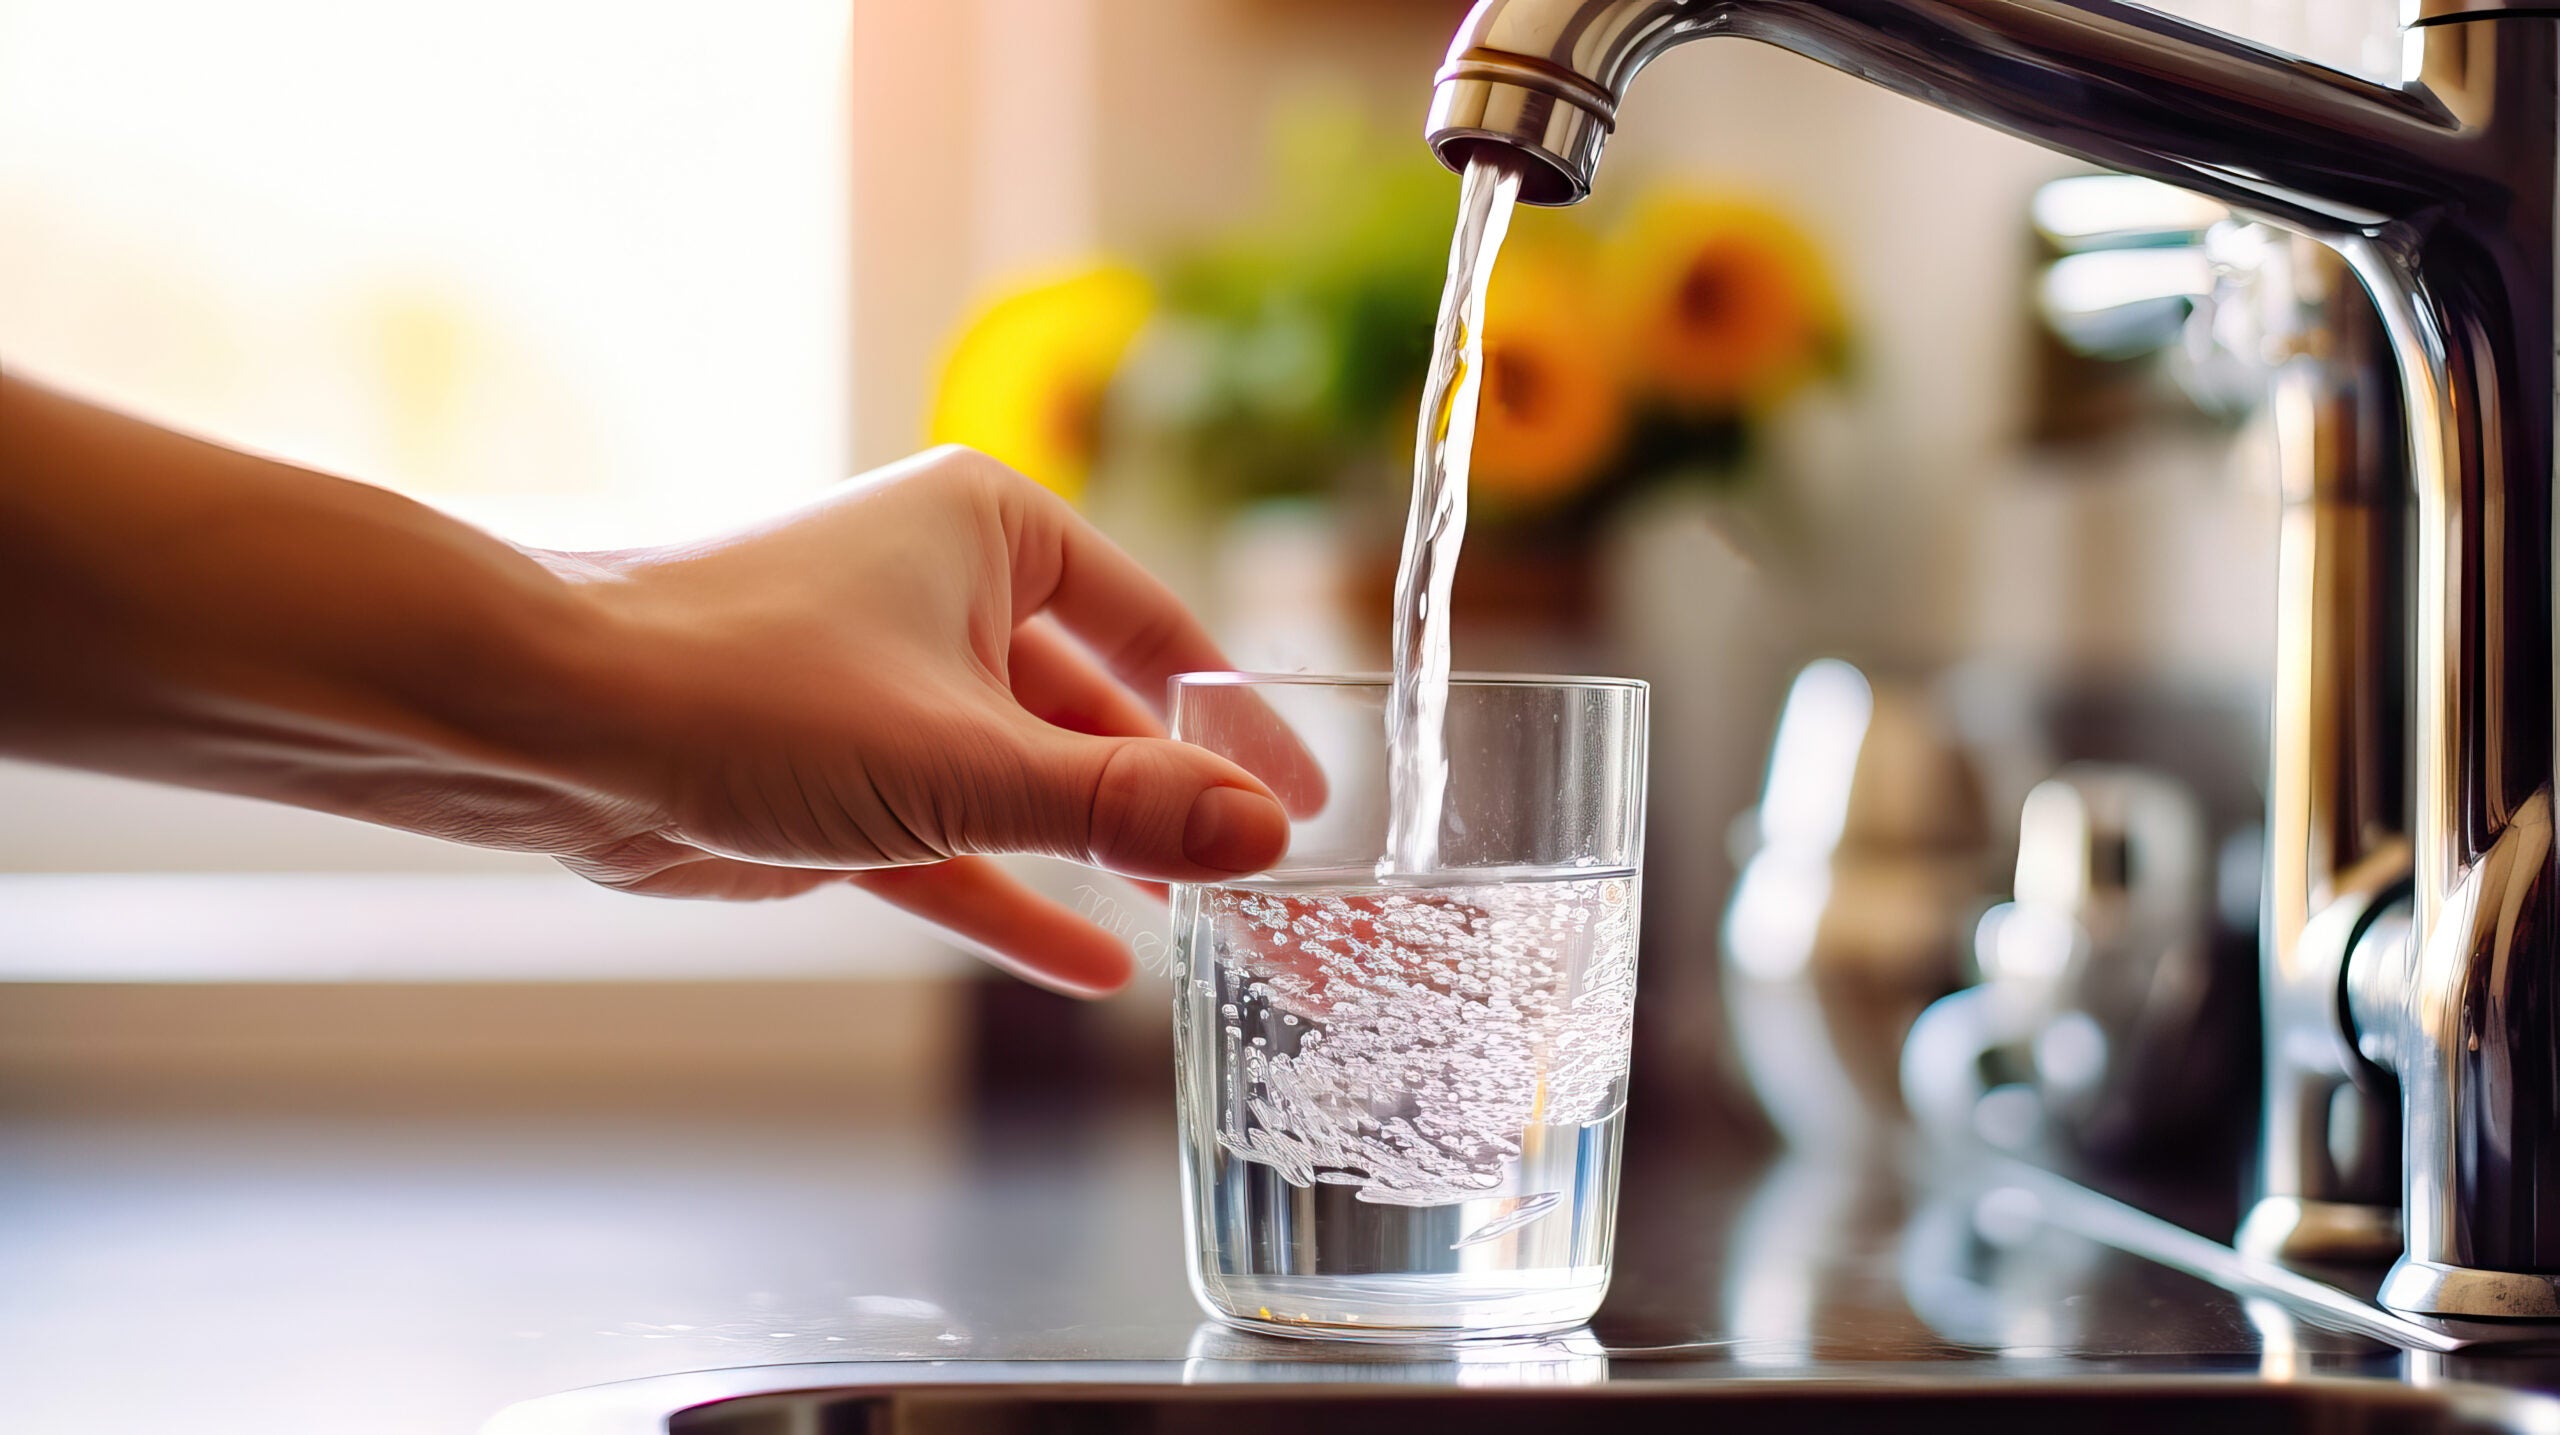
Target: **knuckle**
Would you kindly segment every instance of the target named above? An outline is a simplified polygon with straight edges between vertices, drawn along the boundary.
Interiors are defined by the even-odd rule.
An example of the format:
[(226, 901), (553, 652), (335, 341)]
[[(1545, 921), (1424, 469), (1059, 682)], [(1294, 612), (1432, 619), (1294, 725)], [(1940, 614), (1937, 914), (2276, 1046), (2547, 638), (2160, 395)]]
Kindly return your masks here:
[(1182, 822), (1186, 821), (1191, 793), (1159, 746), (1136, 738), (1116, 742), (1091, 770), (1087, 842), (1088, 858), (1154, 855), (1169, 839), (1178, 848)]
[(936, 726), (933, 756), (920, 765), (935, 773), (925, 805), (949, 852), (1030, 852), (1071, 857), (1077, 855), (1082, 826), (1074, 819), (1078, 797), (1074, 791), (1062, 791), (1055, 774), (1033, 759), (1018, 735), (999, 720), (979, 716), (957, 720), (945, 716)]
[(962, 445), (945, 445), (931, 452), (926, 470), (936, 481), (973, 496), (1001, 499), (1028, 485), (1028, 481), (1010, 467), (980, 450)]
[(1181, 620), (1172, 614), (1151, 612), (1140, 619), (1110, 656), (1113, 666), (1125, 669), (1151, 670), (1162, 661), (1175, 645), (1182, 628)]

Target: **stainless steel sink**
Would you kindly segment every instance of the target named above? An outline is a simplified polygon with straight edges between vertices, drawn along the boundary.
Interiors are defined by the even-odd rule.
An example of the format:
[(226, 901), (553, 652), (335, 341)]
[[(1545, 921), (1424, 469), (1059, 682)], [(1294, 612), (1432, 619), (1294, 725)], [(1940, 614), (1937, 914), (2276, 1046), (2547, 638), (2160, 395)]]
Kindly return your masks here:
[(1790, 1387), (1752, 1384), (1664, 1389), (1611, 1388), (1570, 1395), (1488, 1391), (1422, 1392), (1405, 1390), (1057, 1389), (1029, 1392), (985, 1387), (877, 1396), (848, 1392), (729, 1401), (688, 1413), (667, 1427), (684, 1435), (796, 1435), (809, 1431), (861, 1430), (879, 1435), (1024, 1432), (1144, 1431), (1162, 1435), (1409, 1435), (1417, 1429), (1464, 1430), (1470, 1435), (1527, 1435), (1600, 1428), (1640, 1435), (1713, 1429), (1731, 1435), (1838, 1430), (1994, 1435), (2010, 1432), (2185, 1432), (2189, 1435), (2271, 1435), (2275, 1432), (2428, 1432), (2522, 1428), (2425, 1392), (2353, 1385), (2298, 1387), (2183, 1385), (2171, 1388), (2094, 1385), (2006, 1387), (1965, 1391), (1877, 1386)]
[(1178, 1383), (1202, 1372), (1144, 1362), (1066, 1369), (1047, 1363), (954, 1363), (779, 1367), (672, 1377), (582, 1392), (520, 1406), (490, 1426), (487, 1435), (915, 1435), (1131, 1431), (1170, 1435), (1404, 1435), (1443, 1430), (1488, 1435), (1594, 1429), (1739, 1435), (1890, 1431), (1982, 1435), (2177, 1431), (2181, 1435), (2377, 1432), (2547, 1432), (2560, 1428), (2560, 1402), (2549, 1397), (2458, 1382), (2428, 1387), (2383, 1380), (2317, 1376), (2278, 1382), (2241, 1374), (2123, 1374), (2027, 1378), (1846, 1374), (1708, 1379), (1616, 1379), (1577, 1390), (1520, 1386), (1422, 1388), (1392, 1383)]

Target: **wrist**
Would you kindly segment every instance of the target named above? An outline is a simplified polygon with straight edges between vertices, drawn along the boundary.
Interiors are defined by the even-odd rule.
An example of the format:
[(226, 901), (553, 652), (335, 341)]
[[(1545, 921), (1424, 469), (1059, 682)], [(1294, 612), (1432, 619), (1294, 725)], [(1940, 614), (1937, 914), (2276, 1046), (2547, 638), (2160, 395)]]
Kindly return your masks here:
[(0, 376), (0, 647), (0, 752), (269, 798), (470, 839), (518, 845), (550, 800), (582, 781), (636, 703), (623, 691), (630, 659), (611, 611), (587, 585), (449, 516), (394, 493), (190, 438)]
[(651, 654), (659, 649), (621, 591), (621, 578), (569, 555), (529, 552), (534, 567), (471, 619), (472, 635), (463, 649), (467, 679), (453, 683), (430, 668), (415, 696), (485, 761), (510, 772), (586, 793), (627, 799), (640, 797), (650, 786), (643, 775), (658, 765), (651, 754), (663, 747), (648, 730), (667, 710)]

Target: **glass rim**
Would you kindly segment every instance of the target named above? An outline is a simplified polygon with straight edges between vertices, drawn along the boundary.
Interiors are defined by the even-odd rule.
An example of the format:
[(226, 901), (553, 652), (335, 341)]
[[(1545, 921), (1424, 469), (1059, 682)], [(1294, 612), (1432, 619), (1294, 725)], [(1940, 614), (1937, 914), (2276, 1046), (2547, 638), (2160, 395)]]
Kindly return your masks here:
[[(1172, 688), (1197, 687), (1300, 686), (1346, 688), (1384, 688), (1392, 685), (1392, 675), (1380, 672), (1330, 674), (1302, 672), (1287, 673), (1234, 670), (1205, 670), (1175, 674), (1170, 680)], [(1462, 672), (1450, 674), (1449, 683), (1455, 687), (1528, 689), (1553, 691), (1578, 689), (1647, 692), (1651, 684), (1644, 680), (1618, 677), (1517, 673)]]

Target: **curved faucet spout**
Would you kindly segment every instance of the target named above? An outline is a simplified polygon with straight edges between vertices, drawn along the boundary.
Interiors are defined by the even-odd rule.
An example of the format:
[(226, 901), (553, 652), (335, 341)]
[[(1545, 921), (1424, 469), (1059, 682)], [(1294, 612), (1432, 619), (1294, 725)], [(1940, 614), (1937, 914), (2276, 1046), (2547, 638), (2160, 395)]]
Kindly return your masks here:
[(1460, 29), (1437, 81), (1427, 133), (1435, 151), (1454, 168), (1489, 145), (1530, 161), (1525, 201), (1563, 205), (1583, 198), (1631, 80), (1651, 58), (1678, 42), (1729, 35), (1765, 41), (1912, 97), (2108, 167), (2164, 180), (2282, 223), (2322, 232), (2369, 230), (2455, 198), (2468, 171), (2466, 131), (2428, 91), (2376, 84), (2136, 6), (2105, 0), (1481, 0)]
[[(2560, 301), (2560, 15), (2547, 0), (2441, 0), (2419, 18), (2423, 85), (2378, 85), (2117, 0), (1480, 0), (1437, 79), (1428, 137), (1453, 168), (1491, 148), (1525, 166), (1524, 199), (1558, 205), (1583, 197), (1629, 85), (1649, 58), (1680, 42), (1729, 34), (1769, 42), (1911, 97), (2103, 165), (2175, 184), (2316, 236), (2338, 251), (2371, 296), (2402, 387), (2415, 540), (2405, 580), (2414, 635), (2354, 627), (2358, 604), (2315, 608), (2306, 654), (2340, 643), (2405, 644), (2414, 718), (2406, 752), (2410, 825), (2409, 841), (2412, 896), (2406, 937), (2373, 943), (2387, 889), (2371, 885), (2333, 941), (2293, 946), (2329, 954), (2297, 979), (2279, 1020), (2334, 1024), (2350, 971), (2352, 1049), (2322, 1029), (2315, 1075), (2389, 1076), (2399, 1086), (2404, 1254), (2382, 1297), (2404, 1312), (2560, 1321), (2560, 839), (2553, 834), (2560, 759), (2554, 680), (2560, 613), (2560, 466), (2555, 466), (2555, 317)], [(2270, 1162), (2276, 1183), (2318, 1166), (2381, 1167), (2337, 1158), (2334, 1127), (2302, 1121), (2292, 1164)], [(2306, 718), (2280, 712), (2277, 743), (2311, 743)], [(2328, 1201), (2336, 1183), (2302, 1178), (2289, 1196)], [(2399, 782), (2400, 765), (2384, 764), (2357, 780)]]

